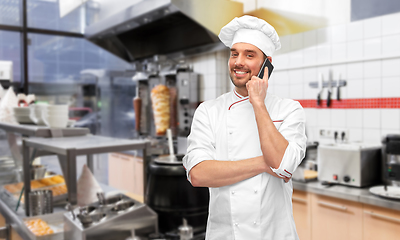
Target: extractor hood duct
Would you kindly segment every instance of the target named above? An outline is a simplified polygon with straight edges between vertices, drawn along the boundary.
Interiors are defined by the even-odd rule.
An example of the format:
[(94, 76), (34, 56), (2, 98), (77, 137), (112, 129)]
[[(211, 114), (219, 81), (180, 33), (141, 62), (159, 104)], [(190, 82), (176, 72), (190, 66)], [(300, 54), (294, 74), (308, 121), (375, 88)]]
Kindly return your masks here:
[(130, 1), (126, 1), (127, 5), (125, 9), (109, 17), (101, 20), (85, 28), (85, 37), (92, 42), (125, 60), (131, 62), (151, 57), (155, 55), (166, 55), (184, 51), (193, 51), (193, 49), (200, 49), (205, 46), (213, 46), (220, 43), (218, 36), (220, 29), (235, 17), (243, 16), (243, 4), (236, 2), (225, 0), (144, 0), (133, 5), (129, 5)]

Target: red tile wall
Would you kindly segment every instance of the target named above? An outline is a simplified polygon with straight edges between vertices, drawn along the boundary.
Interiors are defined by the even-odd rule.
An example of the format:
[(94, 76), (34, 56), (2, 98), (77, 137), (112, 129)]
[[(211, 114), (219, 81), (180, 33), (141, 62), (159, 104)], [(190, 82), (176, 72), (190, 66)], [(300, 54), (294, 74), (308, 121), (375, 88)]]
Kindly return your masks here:
[[(337, 109), (352, 109), (375, 108), (400, 108), (400, 98), (364, 98), (360, 99), (349, 99), (337, 100), (335, 99), (331, 100), (331, 106), (328, 108)], [(296, 100), (305, 108), (327, 108), (327, 100), (321, 100), (321, 104), (317, 105), (317, 99), (304, 99), (302, 100)]]

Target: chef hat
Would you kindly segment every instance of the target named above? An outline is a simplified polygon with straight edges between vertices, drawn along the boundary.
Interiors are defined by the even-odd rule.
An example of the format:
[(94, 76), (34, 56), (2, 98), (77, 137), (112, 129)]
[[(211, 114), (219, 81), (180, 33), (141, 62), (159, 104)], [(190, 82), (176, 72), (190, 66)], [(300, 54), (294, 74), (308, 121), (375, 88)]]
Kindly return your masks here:
[(219, 36), (220, 40), (228, 47), (231, 48), (234, 44), (239, 42), (248, 43), (253, 45), (259, 48), (264, 54), (268, 56), (272, 56), (275, 50), (279, 50), (281, 46), (278, 35), (273, 27), (265, 21), (256, 17), (246, 15), (238, 18), (236, 17), (230, 22), (221, 29)]

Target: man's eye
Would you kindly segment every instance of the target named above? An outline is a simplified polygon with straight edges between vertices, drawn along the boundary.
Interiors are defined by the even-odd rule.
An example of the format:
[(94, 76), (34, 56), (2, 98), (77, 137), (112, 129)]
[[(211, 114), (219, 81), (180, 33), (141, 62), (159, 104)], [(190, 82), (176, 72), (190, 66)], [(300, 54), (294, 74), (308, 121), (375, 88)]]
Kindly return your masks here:
[(251, 54), (247, 55), (247, 57), (252, 58), (253, 56), (254, 55), (249, 55)]
[(231, 53), (232, 58), (233, 57), (235, 57), (239, 54), (235, 53)]

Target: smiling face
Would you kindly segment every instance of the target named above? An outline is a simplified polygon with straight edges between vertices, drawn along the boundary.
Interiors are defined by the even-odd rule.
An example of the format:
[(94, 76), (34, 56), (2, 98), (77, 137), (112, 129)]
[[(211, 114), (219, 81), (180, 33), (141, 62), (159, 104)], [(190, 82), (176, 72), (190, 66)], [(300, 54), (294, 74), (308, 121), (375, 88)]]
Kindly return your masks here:
[(228, 64), (230, 77), (232, 82), (235, 86), (236, 91), (243, 96), (247, 96), (246, 83), (250, 80), (252, 76), (257, 75), (265, 58), (265, 57), (262, 51), (254, 45), (246, 43), (235, 43), (231, 48), (231, 55)]

